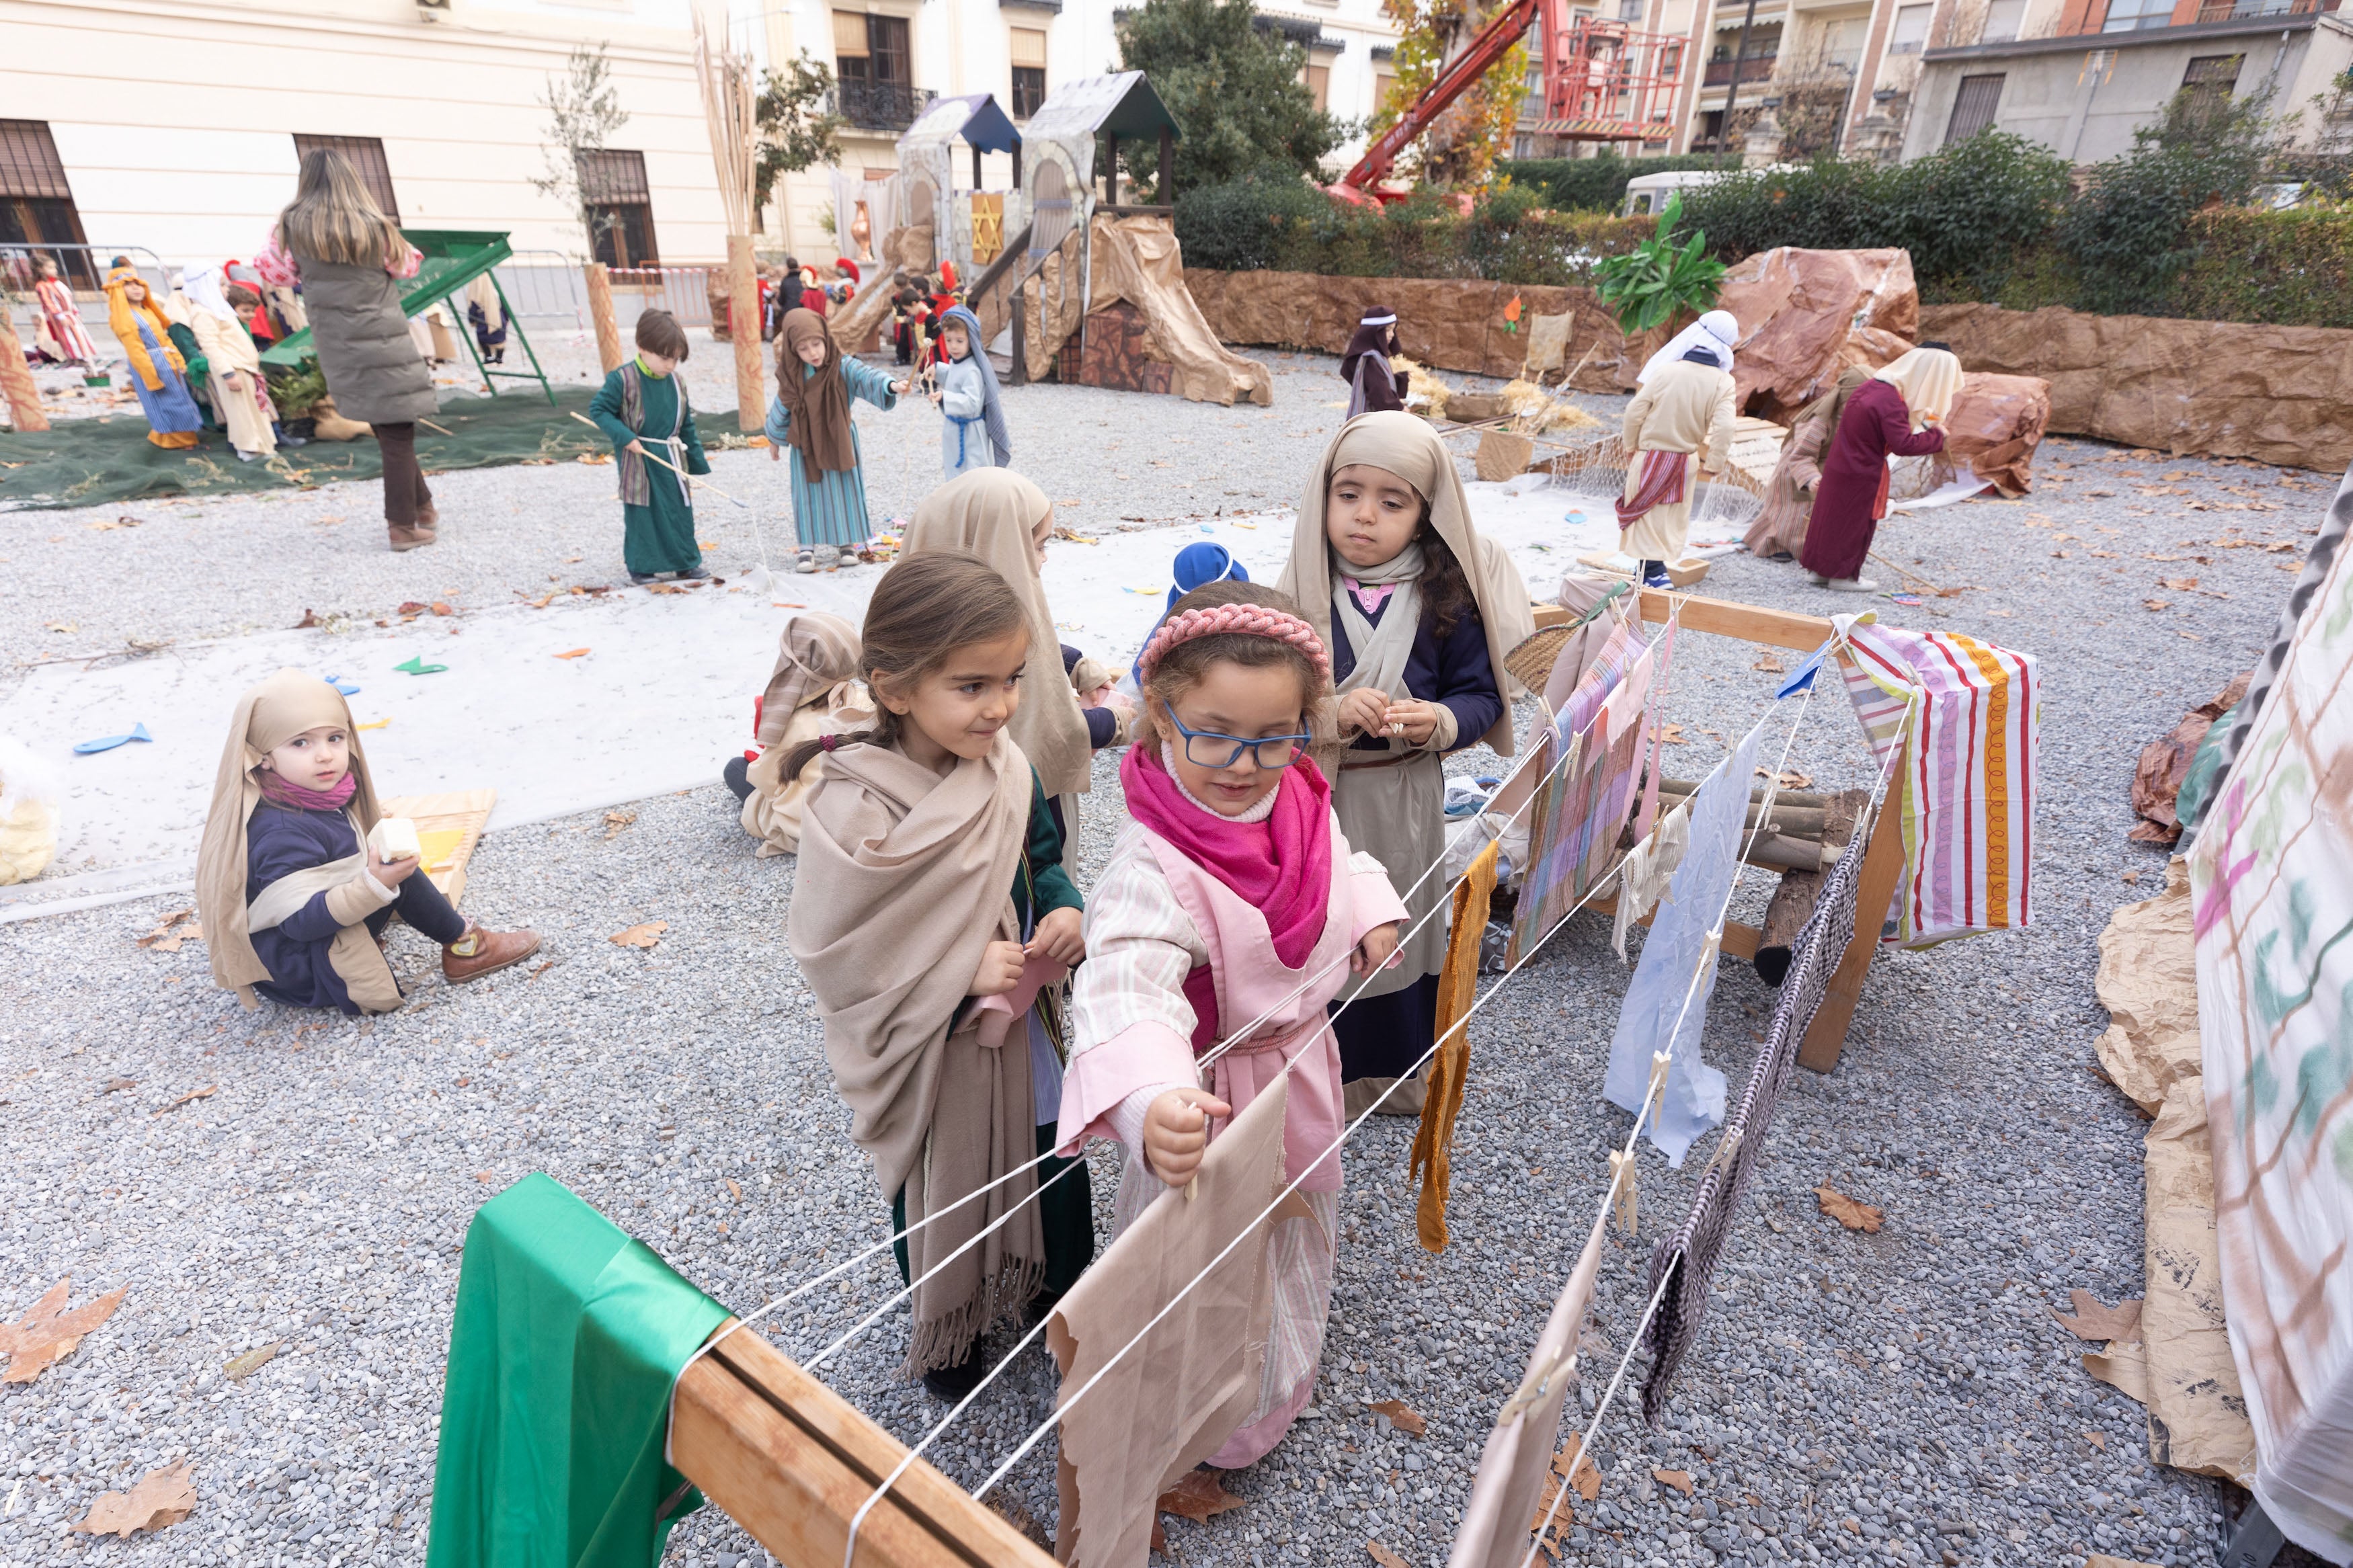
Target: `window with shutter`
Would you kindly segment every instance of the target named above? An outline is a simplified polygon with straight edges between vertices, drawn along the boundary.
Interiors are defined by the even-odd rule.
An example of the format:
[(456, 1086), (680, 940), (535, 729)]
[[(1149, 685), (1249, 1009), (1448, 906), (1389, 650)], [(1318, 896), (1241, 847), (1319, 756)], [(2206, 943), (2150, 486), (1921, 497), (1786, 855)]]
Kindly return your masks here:
[(1043, 30), (1016, 27), (1009, 30), (1012, 111), (1013, 118), (1025, 121), (1037, 111), (1046, 97), (1047, 34)]
[(1945, 140), (1947, 146), (1961, 142), (1994, 126), (2006, 74), (1986, 74), (1961, 78)]
[[(0, 119), (0, 246), (82, 246), (86, 241), (64, 168), (46, 121)], [(78, 288), (97, 288), (99, 277), (84, 250), (60, 250), (55, 254), (62, 273)]]
[(616, 268), (647, 268), (659, 264), (651, 216), (649, 187), (642, 152), (600, 149), (575, 153), (583, 200), (593, 227), (596, 258)]
[(342, 155), (358, 175), (380, 208), (397, 224), (400, 216), (383, 142), (379, 138), (316, 135), (296, 132), (293, 136), (298, 160), (315, 151), (332, 151)]

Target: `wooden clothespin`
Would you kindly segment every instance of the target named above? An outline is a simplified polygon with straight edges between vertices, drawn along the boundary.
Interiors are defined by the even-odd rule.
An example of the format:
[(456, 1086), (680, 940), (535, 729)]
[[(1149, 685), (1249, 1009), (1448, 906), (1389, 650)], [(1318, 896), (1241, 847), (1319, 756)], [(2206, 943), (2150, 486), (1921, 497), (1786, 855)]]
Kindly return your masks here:
[(1612, 1182), (1612, 1199), (1614, 1214), (1622, 1232), (1630, 1237), (1638, 1233), (1637, 1163), (1634, 1157), (1622, 1151), (1611, 1150), (1609, 1155)]

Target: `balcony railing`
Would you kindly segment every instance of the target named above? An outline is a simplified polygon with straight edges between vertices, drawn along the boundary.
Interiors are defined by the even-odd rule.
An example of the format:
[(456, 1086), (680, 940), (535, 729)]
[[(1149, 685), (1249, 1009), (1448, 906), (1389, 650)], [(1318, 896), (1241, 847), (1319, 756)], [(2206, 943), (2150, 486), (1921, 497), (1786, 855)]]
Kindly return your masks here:
[(2202, 23), (2311, 14), (2316, 11), (2333, 11), (2337, 8), (2337, 0), (2204, 0), (2195, 18)]
[(916, 89), (906, 83), (842, 80), (836, 85), (835, 109), (851, 126), (872, 130), (903, 131), (912, 125), (935, 97), (934, 90)]
[[(1777, 64), (1777, 56), (1751, 56), (1740, 65), (1740, 81), (1744, 84), (1767, 80), (1772, 77)], [(1709, 88), (1731, 84), (1736, 62), (1732, 60), (1710, 61), (1705, 68), (1703, 85)]]

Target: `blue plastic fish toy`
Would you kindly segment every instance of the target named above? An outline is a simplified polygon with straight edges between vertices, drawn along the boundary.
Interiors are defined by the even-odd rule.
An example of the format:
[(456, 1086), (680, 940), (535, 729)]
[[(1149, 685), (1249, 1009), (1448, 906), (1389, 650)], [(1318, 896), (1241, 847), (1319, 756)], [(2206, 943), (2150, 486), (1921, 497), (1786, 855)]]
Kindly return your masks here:
[(135, 724), (132, 732), (88, 741), (76, 744), (72, 749), (77, 754), (92, 754), (106, 752), (132, 742), (152, 742), (153, 738), (142, 722)]

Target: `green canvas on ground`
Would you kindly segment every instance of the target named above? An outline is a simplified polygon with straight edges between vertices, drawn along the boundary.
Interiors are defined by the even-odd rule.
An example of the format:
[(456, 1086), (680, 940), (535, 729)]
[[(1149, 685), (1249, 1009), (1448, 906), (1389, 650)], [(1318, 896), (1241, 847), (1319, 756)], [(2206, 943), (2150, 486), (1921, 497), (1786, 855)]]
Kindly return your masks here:
[[(197, 448), (171, 452), (151, 445), (144, 418), (132, 415), (59, 421), (47, 433), (0, 436), (0, 511), (94, 506), (159, 498), (298, 490), (344, 480), (376, 480), (382, 472), (379, 447), (370, 437), (344, 443), (316, 441), (300, 448), (282, 448), (268, 461), (240, 462), (222, 432), (206, 429)], [(554, 408), (539, 394), (446, 397), (435, 419), (451, 432), (446, 437), (419, 424), (417, 432), (417, 457), (427, 473), (540, 461), (574, 461), (580, 456), (609, 449), (602, 436), (569, 416), (588, 409), (596, 389), (583, 386), (558, 389)]]

